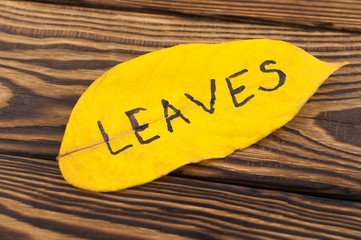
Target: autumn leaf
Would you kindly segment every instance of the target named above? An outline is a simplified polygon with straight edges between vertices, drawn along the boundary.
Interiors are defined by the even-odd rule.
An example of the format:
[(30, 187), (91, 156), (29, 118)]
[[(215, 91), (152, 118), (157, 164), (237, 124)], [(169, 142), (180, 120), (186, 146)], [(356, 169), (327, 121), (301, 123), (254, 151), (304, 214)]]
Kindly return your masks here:
[(93, 83), (80, 98), (73, 110), (65, 132), (58, 159), (63, 176), (71, 184), (77, 187), (94, 191), (115, 191), (146, 183), (165, 175), (183, 165), (213, 158), (223, 158), (236, 150), (248, 147), (282, 126), (292, 119), (328, 76), (347, 63), (328, 63), (320, 61), (301, 49), (282, 41), (266, 40), (248, 40), (217, 44), (196, 44), (180, 45), (147, 54), (116, 66), (107, 72)]

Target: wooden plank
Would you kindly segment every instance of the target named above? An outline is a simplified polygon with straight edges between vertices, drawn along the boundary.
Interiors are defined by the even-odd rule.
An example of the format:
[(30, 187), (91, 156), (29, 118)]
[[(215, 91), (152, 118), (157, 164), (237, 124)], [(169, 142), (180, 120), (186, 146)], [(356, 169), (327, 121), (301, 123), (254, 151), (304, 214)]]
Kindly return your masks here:
[(294, 120), (261, 142), (243, 151), (239, 151), (225, 159), (207, 161), (181, 169), (176, 174), (212, 180), (306, 192), (314, 194), (327, 194), (338, 197), (360, 199), (361, 181), (360, 130), (361, 88), (360, 73), (361, 59), (361, 36), (357, 34), (305, 30), (287, 27), (274, 27), (251, 24), (234, 23), (182, 17), (80, 8), (24, 2), (2, 1), (0, 5), (0, 67), (1, 71), (0, 100), (0, 152), (18, 155), (28, 155), (46, 158), (54, 158), (57, 154), (68, 117), (77, 99), (91, 82), (116, 63), (123, 62), (145, 53), (182, 43), (200, 42), (205, 43), (216, 43), (253, 38), (266, 38), (284, 40), (303, 48), (312, 54), (326, 61), (350, 61), (351, 64), (343, 68), (329, 78), (326, 82), (304, 107)]
[(361, 234), (361, 203), (321, 198), (268, 190), (260, 190), (230, 185), (168, 176), (146, 185), (110, 194), (89, 192), (73, 188), (63, 181), (56, 162), (29, 158), (0, 155), (0, 239), (39, 239), (357, 239)]
[(181, 14), (202, 16), (219, 19), (243, 22), (248, 22), (281, 25), (297, 25), (306, 27), (336, 29), (361, 32), (361, 5), (359, 1), (341, 0), (309, 1), (311, 0), (278, 0), (274, 1), (262, 0), (253, 1), (241, 0), (235, 1), (229, 0), (225, 1), (221, 0), (205, 0), (197, 1), (187, 0), (183, 1), (175, 0), (139, 0), (135, 1), (119, 0), (109, 0), (105, 1), (97, 0), (84, 0), (80, 1), (66, 0), (35, 0), (43, 2), (74, 5), (92, 7), (134, 11), (151, 12), (158, 12), (172, 14), (176, 13)]

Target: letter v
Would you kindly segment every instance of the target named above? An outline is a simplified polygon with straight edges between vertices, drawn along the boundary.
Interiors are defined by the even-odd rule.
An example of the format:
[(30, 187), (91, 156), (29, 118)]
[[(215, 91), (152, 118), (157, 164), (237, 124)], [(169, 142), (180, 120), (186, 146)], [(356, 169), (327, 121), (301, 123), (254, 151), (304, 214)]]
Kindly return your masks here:
[(210, 105), (210, 109), (207, 109), (204, 105), (204, 104), (197, 100), (193, 97), (186, 93), (184, 95), (190, 100), (199, 106), (200, 106), (204, 109), (203, 110), (211, 114), (213, 114), (215, 110), (214, 107), (215, 102), (216, 98), (215, 94), (216, 88), (215, 83), (215, 79), (211, 79), (211, 96)]

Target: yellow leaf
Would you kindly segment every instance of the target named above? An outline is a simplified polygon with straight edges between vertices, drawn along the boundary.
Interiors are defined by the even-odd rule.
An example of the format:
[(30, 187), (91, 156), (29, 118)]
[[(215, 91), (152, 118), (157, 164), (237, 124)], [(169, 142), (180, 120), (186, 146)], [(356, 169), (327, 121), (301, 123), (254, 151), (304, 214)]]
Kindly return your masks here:
[(239, 149), (246, 148), (285, 124), (295, 116), (302, 106), (314, 93), (329, 75), (347, 63), (328, 63), (318, 60), (301, 49), (282, 41), (264, 40), (247, 40), (220, 44), (196, 44), (180, 45), (147, 54), (116, 66), (95, 81), (80, 98), (72, 112), (61, 147), (58, 159), (63, 176), (69, 183), (77, 187), (94, 191), (115, 191), (146, 183), (167, 174), (183, 165), (207, 159), (224, 157)]

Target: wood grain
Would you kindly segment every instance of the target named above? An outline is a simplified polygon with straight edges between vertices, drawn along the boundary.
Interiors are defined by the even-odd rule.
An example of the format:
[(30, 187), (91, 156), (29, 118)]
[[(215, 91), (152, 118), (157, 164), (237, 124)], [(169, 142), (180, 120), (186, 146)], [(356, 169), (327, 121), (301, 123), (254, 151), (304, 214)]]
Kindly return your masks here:
[(36, 0), (43, 2), (102, 8), (123, 10), (148, 12), (152, 13), (181, 14), (191, 16), (193, 15), (233, 21), (244, 22), (261, 23), (267, 25), (295, 25), (320, 29), (335, 29), (347, 31), (361, 31), (361, 7), (359, 1), (341, 0), (309, 1), (311, 0), (277, 0), (273, 1), (263, 0), (251, 1), (241, 0), (235, 1), (229, 0), (225, 1), (217, 0), (205, 0), (197, 1), (187, 0), (183, 1), (175, 0), (138, 0), (134, 1), (120, 0), (109, 0), (105, 1), (97, 0), (83, 0), (79, 1), (67, 0)]
[(254, 38), (267, 38), (287, 41), (304, 49), (320, 59), (331, 62), (346, 61), (352, 62), (332, 75), (304, 107), (294, 120), (262, 141), (252, 147), (236, 153), (224, 159), (212, 160), (185, 167), (173, 174), (208, 180), (287, 190), (345, 198), (361, 199), (361, 164), (359, 136), (360, 132), (361, 86), (361, 35), (356, 33), (346, 33), (285, 27), (246, 24), (157, 14), (137, 13), (14, 1), (0, 1), (0, 124), (0, 151), (3, 153), (41, 158), (53, 158), (57, 155), (64, 129), (72, 108), (80, 95), (94, 80), (112, 66), (148, 52), (183, 43), (199, 42), (204, 43), (215, 43)]
[(89, 192), (74, 188), (63, 181), (56, 162), (15, 156), (0, 155), (0, 238), (16, 240), (37, 239), (358, 239), (361, 233), (361, 203), (320, 198), (275, 191), (254, 189), (230, 185), (168, 176), (146, 185), (110, 194)]

